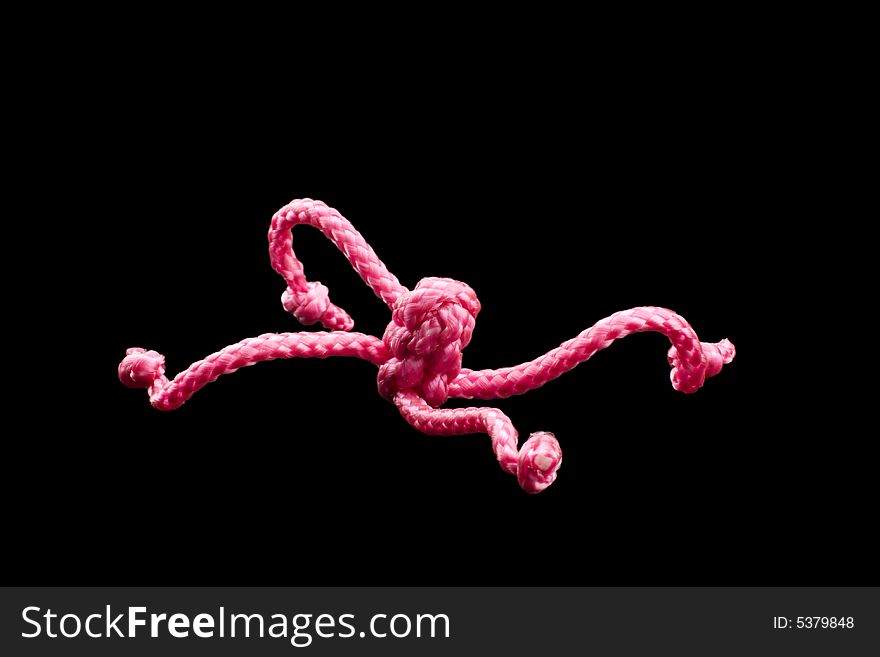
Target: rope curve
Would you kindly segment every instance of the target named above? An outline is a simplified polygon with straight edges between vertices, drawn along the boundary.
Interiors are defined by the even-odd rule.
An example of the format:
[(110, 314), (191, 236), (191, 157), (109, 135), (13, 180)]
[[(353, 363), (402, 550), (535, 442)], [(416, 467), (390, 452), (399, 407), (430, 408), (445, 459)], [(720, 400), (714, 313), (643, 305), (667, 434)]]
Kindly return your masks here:
[[(673, 388), (691, 394), (735, 358), (735, 346), (727, 339), (714, 343), (700, 342), (690, 325), (673, 311), (658, 307), (639, 307), (614, 313), (547, 353), (527, 363), (511, 367), (475, 371), (462, 368), (462, 351), (470, 342), (481, 305), (472, 287), (449, 278), (424, 278), (410, 291), (391, 274), (359, 232), (336, 210), (319, 201), (300, 199), (283, 206), (273, 217), (268, 235), (271, 265), (287, 282), (281, 305), (304, 325), (320, 322), (329, 331), (267, 334), (243, 340), (195, 362), (170, 381), (165, 375), (165, 357), (155, 351), (131, 347), (117, 368), (120, 381), (131, 388), (147, 388), (151, 405), (166, 412), (178, 408), (199, 389), (223, 375), (258, 362), (282, 358), (321, 358), (350, 355), (378, 365), (377, 385), (380, 395), (392, 402), (410, 425), (428, 435), (488, 434), (498, 462), (505, 471), (515, 476), (525, 492), (538, 493), (554, 482), (562, 460), (561, 447), (552, 432), (535, 432), (518, 448), (518, 434), (511, 420), (497, 408), (440, 409), (449, 397), (487, 399), (503, 398), (533, 390), (565, 373), (619, 339), (636, 332), (654, 331), (666, 335), (672, 344), (667, 354)], [(393, 313), (382, 339), (353, 331), (353, 318), (330, 301), (328, 289), (319, 282), (306, 280), (304, 269), (293, 250), (292, 228), (301, 224), (319, 229), (345, 256), (356, 272)]]

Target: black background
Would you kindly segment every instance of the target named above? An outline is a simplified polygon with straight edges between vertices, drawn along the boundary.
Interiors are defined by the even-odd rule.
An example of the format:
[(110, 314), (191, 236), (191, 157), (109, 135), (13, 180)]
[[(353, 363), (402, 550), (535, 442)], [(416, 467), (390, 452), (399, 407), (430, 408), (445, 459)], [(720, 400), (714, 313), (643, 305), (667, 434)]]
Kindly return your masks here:
[[(90, 83), (78, 86), (76, 114), (63, 116), (56, 175), (76, 184), (76, 197), (45, 214), (64, 213), (58, 240), (71, 252), (74, 267), (50, 271), (58, 290), (42, 328), (63, 350), (47, 349), (54, 382), (19, 407), (35, 429), (9, 445), (18, 503), (9, 512), (14, 560), (25, 579), (191, 584), (653, 584), (856, 583), (867, 563), (868, 463), (862, 442), (846, 430), (819, 428), (814, 406), (794, 392), (799, 376), (781, 363), (795, 355), (782, 346), (791, 331), (786, 292), (790, 274), (774, 234), (785, 223), (779, 128), (789, 119), (775, 104), (782, 79), (733, 53), (696, 57), (670, 46), (663, 58), (610, 50), (601, 59), (565, 40), (543, 51), (492, 48), (453, 62), (442, 53), (405, 66), (400, 52), (367, 64), (354, 59), (315, 81), (298, 57), (266, 87), (255, 81), (261, 66), (229, 59), (210, 71), (198, 56), (159, 62), (146, 56), (112, 69), (105, 52)], [(270, 269), (265, 237), (273, 211), (299, 196), (322, 199), (352, 221), (402, 283), (412, 288), (422, 276), (450, 276), (471, 284), (484, 306), (463, 364), (472, 368), (508, 366), (534, 358), (616, 310), (644, 304), (671, 307), (690, 321), (703, 341), (732, 340), (739, 350), (735, 362), (693, 396), (681, 395), (669, 386), (665, 337), (650, 334), (628, 337), (542, 389), (497, 403), (521, 432), (554, 431), (565, 458), (557, 483), (540, 495), (528, 496), (496, 464), (486, 435), (433, 438), (416, 433), (375, 390), (375, 367), (350, 359), (268, 362), (221, 379), (169, 415), (150, 408), (145, 392), (126, 389), (116, 380), (116, 366), (130, 345), (155, 349), (166, 355), (169, 375), (229, 343), (265, 332), (301, 330), (279, 301), (285, 283)], [(293, 240), (310, 280), (322, 281), (363, 332), (381, 336), (390, 314), (319, 232), (300, 227)]]

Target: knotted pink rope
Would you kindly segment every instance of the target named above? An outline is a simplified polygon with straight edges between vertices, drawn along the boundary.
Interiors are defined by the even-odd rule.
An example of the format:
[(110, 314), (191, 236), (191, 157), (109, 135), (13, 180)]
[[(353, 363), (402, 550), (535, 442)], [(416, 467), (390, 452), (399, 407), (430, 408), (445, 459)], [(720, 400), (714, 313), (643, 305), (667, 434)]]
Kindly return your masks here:
[[(425, 278), (411, 291), (401, 285), (352, 225), (335, 210), (318, 201), (304, 199), (291, 202), (274, 214), (268, 236), (272, 267), (288, 282), (281, 304), (303, 324), (321, 323), (333, 331), (268, 334), (246, 339), (197, 361), (170, 381), (165, 375), (164, 355), (139, 348), (130, 348), (118, 368), (119, 379), (128, 387), (147, 388), (152, 406), (165, 411), (178, 408), (201, 387), (244, 366), (275, 358), (355, 356), (379, 366), (378, 383), (379, 394), (393, 402), (410, 425), (429, 435), (453, 435), (482, 432), (490, 436), (494, 452), (503, 469), (516, 476), (524, 491), (538, 493), (554, 481), (563, 457), (553, 433), (536, 432), (518, 449), (518, 433), (505, 413), (493, 408), (440, 409), (449, 397), (489, 399), (508, 397), (542, 386), (628, 334), (646, 331), (661, 332), (673, 343), (668, 353), (673, 388), (692, 394), (734, 358), (735, 348), (727, 339), (714, 343), (701, 343), (687, 322), (672, 311), (657, 307), (640, 307), (615, 313), (539, 358), (515, 367), (475, 371), (462, 368), (462, 351), (471, 340), (480, 304), (473, 290), (465, 284), (448, 278)], [(327, 288), (318, 282), (308, 282), (292, 247), (292, 227), (303, 223), (319, 229), (339, 248), (363, 280), (391, 308), (392, 318), (381, 339), (353, 331), (352, 317), (330, 301)]]

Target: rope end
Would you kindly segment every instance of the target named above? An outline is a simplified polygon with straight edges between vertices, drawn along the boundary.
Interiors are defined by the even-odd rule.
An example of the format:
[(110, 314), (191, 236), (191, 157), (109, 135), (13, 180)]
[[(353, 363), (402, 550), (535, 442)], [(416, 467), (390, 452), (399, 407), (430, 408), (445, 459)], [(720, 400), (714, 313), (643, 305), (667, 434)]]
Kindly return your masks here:
[(147, 388), (153, 385), (154, 381), (164, 375), (165, 369), (165, 361), (164, 356), (155, 351), (138, 348), (128, 348), (126, 352), (126, 356), (118, 366), (118, 375), (120, 382), (130, 388)]
[(320, 322), (326, 329), (348, 331), (353, 328), (354, 322), (348, 314), (329, 300), (328, 288), (319, 282), (307, 282), (307, 292), (294, 292), (289, 286), (283, 293), (281, 299), (284, 309), (293, 315), (302, 325), (310, 325)]
[(536, 432), (531, 434), (519, 451), (517, 474), (518, 481), (523, 490), (532, 494), (541, 492), (552, 484), (555, 480), (562, 461), (562, 453), (561, 448), (553, 433), (547, 432)]
[(689, 394), (695, 392), (702, 387), (705, 380), (718, 374), (724, 365), (731, 363), (735, 356), (736, 350), (732, 342), (725, 338), (717, 343), (700, 343), (704, 360), (703, 369), (689, 371), (682, 368), (681, 358), (675, 347), (671, 347), (667, 355), (668, 361), (672, 368), (670, 375), (673, 387), (677, 390)]
[(725, 338), (715, 345), (721, 355), (723, 364), (725, 365), (730, 363), (735, 358), (736, 352), (736, 348), (729, 340)]

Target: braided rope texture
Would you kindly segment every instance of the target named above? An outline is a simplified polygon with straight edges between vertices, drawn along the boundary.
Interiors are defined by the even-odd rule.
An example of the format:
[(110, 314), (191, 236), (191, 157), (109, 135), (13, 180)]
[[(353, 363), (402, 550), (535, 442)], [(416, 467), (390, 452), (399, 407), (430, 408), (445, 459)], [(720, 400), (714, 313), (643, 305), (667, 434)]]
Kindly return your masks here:
[[(273, 216), (268, 236), (271, 265), (288, 284), (282, 295), (282, 306), (304, 325), (320, 323), (329, 331), (268, 334), (242, 340), (190, 365), (171, 380), (165, 376), (165, 357), (153, 350), (131, 347), (118, 367), (119, 381), (130, 387), (147, 389), (151, 405), (162, 411), (176, 410), (204, 385), (248, 365), (280, 358), (319, 358), (347, 356), (363, 359), (379, 367), (377, 382), (380, 395), (395, 404), (405, 421), (427, 435), (488, 434), (497, 460), (505, 471), (515, 476), (524, 491), (537, 494), (555, 481), (562, 459), (561, 447), (552, 432), (535, 432), (519, 447), (518, 434), (511, 420), (497, 408), (439, 409), (450, 397), (489, 400), (521, 394), (546, 384), (627, 335), (651, 330), (666, 335), (672, 344), (667, 354), (672, 385), (678, 392), (693, 393), (735, 358), (735, 346), (727, 339), (714, 343), (701, 342), (686, 320), (672, 311), (661, 307), (639, 307), (614, 313), (542, 356), (518, 366), (474, 371), (462, 367), (462, 350), (469, 344), (481, 306), (472, 287), (448, 278), (425, 277), (411, 291), (399, 283), (355, 228), (339, 212), (319, 201), (300, 199), (285, 205)], [(352, 267), (391, 311), (391, 320), (382, 338), (350, 331), (355, 324), (347, 312), (330, 301), (328, 287), (305, 278), (304, 267), (294, 254), (292, 228), (301, 224), (317, 228), (345, 255)]]

